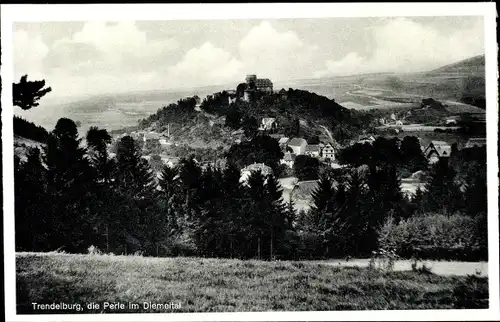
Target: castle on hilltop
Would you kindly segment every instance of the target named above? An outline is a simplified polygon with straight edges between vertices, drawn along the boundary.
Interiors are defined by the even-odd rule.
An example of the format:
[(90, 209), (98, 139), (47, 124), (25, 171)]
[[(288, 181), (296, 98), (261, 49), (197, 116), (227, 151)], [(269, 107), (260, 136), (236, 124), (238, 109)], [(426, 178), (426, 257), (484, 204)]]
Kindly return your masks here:
[(273, 91), (273, 84), (270, 79), (264, 78), (266, 79), (261, 79), (257, 78), (257, 75), (253, 74), (251, 74), (246, 76), (246, 81), (247, 87), (244, 93), (244, 99), (245, 101), (249, 101), (252, 92), (256, 92), (256, 91), (268, 93), (272, 93)]

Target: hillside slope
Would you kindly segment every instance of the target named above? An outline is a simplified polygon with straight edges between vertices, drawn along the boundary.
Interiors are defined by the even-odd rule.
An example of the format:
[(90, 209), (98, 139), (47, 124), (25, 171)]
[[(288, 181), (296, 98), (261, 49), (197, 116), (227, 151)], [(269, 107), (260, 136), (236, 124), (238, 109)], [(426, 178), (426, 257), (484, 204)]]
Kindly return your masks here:
[(467, 75), (484, 75), (485, 67), (485, 55), (479, 55), (466, 59), (447, 65), (441, 67), (437, 69), (430, 71), (429, 74), (459, 74), (464, 76)]

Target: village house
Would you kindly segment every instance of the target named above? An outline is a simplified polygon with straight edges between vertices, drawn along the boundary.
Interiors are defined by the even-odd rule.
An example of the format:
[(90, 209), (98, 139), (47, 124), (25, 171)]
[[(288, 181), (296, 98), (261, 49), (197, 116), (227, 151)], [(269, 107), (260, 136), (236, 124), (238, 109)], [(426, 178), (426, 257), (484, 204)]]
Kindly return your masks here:
[(277, 127), (277, 123), (275, 118), (272, 118), (268, 117), (266, 118), (262, 118), (260, 127), (258, 128), (261, 130), (267, 130), (265, 131), (275, 130)]
[(148, 141), (158, 141), (161, 137), (161, 135), (159, 133), (150, 131), (148, 132), (143, 132), (143, 140), (145, 144)]
[(228, 105), (229, 105), (236, 102), (236, 97), (234, 97), (228, 96)]
[(424, 154), (431, 164), (436, 163), (439, 159), (443, 158), (447, 158), (450, 157), (451, 153), (451, 147), (447, 142), (443, 141), (431, 141), (427, 147), (424, 151)]
[(372, 136), (360, 136), (357, 142), (358, 143), (362, 144), (366, 143), (373, 144), (375, 142), (375, 138)]
[(166, 146), (170, 145), (168, 141), (166, 141), (168, 140), (164, 138), (160, 138), (159, 141), (160, 145), (165, 146)]
[(470, 138), (467, 143), (466, 142), (465, 148), (469, 148), (485, 146), (487, 141), (486, 142), (486, 138)]
[(284, 164), (288, 166), (289, 168), (293, 168), (294, 162), (296, 158), (296, 155), (292, 153), (288, 152), (287, 151), (284, 155), (283, 159), (280, 160), (280, 164)]
[(290, 139), (287, 137), (283, 137), (279, 139), (278, 143), (280, 147), (283, 152), (286, 152), (287, 144), (288, 143)]
[(318, 158), (320, 157), (321, 150), (319, 145), (307, 145), (306, 149), (305, 154), (311, 157)]
[(307, 141), (305, 139), (301, 138), (293, 138), (287, 143), (287, 147), (288, 147), (292, 150), (294, 154), (298, 155), (302, 155), (305, 154), (306, 149), (307, 145)]
[(326, 160), (327, 159), (331, 161), (334, 161), (335, 159), (335, 150), (332, 145), (328, 143), (323, 148), (321, 152), (321, 157)]
[(268, 166), (262, 163), (254, 163), (242, 169), (240, 173), (240, 183), (246, 184), (248, 179), (252, 172), (259, 171), (261, 172), (264, 177), (266, 177), (271, 174), (273, 174), (273, 173), (272, 169)]
[(269, 134), (270, 137), (273, 138), (278, 141), (282, 138), (284, 138), (284, 134), (276, 133), (272, 133), (274, 134)]

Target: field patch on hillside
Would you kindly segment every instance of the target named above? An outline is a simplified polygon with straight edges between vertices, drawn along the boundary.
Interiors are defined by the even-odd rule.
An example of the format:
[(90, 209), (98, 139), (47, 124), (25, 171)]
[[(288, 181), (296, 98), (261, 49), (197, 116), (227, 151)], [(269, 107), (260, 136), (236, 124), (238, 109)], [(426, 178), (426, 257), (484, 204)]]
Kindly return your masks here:
[[(486, 308), (488, 304), (488, 279), (474, 276), (462, 277), (447, 277), (421, 272), (383, 272), (357, 267), (340, 267), (304, 262), (266, 262), (251, 260), (208, 259), (190, 258), (148, 258), (137, 256), (79, 255), (44, 253), (18, 253), (16, 257), (17, 287), (17, 314), (94, 313), (116, 313), (149, 312), (161, 313), (182, 312), (277, 311), (423, 309)], [(80, 303), (84, 309), (80, 312), (68, 311), (34, 311), (33, 302), (40, 303)], [(163, 310), (144, 309), (144, 303), (180, 303), (180, 308)], [(125, 303), (127, 307), (117, 311), (103, 310), (103, 302), (116, 302)], [(92, 302), (100, 304), (100, 309), (88, 309), (87, 304)], [(140, 309), (128, 309), (128, 303), (137, 303)]]

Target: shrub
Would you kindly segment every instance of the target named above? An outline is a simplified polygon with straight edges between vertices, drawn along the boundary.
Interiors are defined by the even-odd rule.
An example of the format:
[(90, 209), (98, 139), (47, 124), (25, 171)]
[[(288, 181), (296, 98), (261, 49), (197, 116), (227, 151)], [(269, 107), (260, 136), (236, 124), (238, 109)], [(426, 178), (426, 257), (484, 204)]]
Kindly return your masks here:
[(91, 255), (101, 255), (102, 253), (102, 251), (98, 249), (98, 248), (93, 245), (92, 244), (89, 248), (88, 246), (88, 254)]
[(378, 269), (383, 271), (390, 272), (394, 270), (395, 261), (399, 258), (394, 249), (387, 250), (383, 248), (377, 251), (373, 251), (369, 263), (369, 269)]
[(477, 225), (477, 219), (458, 214), (451, 215), (433, 214), (426, 214), (421, 216), (409, 218), (396, 223), (391, 217), (386, 221), (379, 231), (378, 238), (380, 247), (387, 249), (395, 249), (396, 253), (405, 258), (411, 258), (413, 257), (431, 259), (468, 260), (484, 260), (487, 252), (487, 247), (483, 240), (481, 229), (482, 225)]
[(460, 280), (459, 284), (453, 288), (453, 296), (455, 299), (455, 308), (459, 309), (464, 308), (475, 309), (484, 308), (488, 308), (488, 300), (489, 296), (488, 287), (486, 283), (481, 283), (482, 279), (479, 277), (472, 275), (468, 275), (465, 280)]

